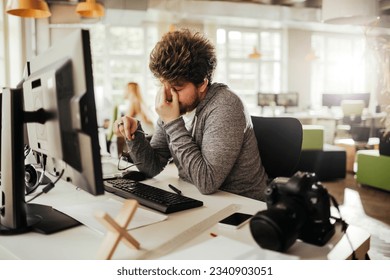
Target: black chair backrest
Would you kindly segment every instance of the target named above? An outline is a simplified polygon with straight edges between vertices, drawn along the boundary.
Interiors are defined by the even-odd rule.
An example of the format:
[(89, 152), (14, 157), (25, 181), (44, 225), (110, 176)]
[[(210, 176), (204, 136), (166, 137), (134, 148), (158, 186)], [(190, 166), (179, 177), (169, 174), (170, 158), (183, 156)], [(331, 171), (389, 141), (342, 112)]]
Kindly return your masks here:
[(299, 161), (302, 147), (302, 125), (298, 119), (290, 117), (266, 117), (252, 116), (252, 121), (263, 166), (270, 179), (278, 177), (291, 177), (295, 172), (296, 167)]

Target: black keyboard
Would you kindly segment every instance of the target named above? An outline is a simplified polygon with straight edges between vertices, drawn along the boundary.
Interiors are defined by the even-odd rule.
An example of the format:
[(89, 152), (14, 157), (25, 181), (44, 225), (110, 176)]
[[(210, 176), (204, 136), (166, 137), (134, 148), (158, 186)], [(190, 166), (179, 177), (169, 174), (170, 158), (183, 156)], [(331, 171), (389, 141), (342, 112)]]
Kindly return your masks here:
[(104, 180), (105, 189), (106, 191), (127, 199), (135, 199), (142, 205), (167, 214), (193, 208), (199, 207), (203, 205), (203, 202), (195, 199), (174, 193), (149, 185), (128, 179), (117, 178), (117, 179)]

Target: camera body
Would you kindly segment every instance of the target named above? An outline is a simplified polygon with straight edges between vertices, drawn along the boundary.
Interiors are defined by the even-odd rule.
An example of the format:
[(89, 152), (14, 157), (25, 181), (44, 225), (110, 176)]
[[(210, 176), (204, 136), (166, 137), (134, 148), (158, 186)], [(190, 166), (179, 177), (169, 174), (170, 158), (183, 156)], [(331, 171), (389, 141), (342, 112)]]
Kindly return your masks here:
[(267, 210), (258, 212), (250, 221), (250, 227), (252, 235), (257, 243), (264, 248), (284, 252), (298, 239), (304, 242), (320, 246), (324, 245), (334, 234), (335, 230), (334, 226), (330, 221), (330, 198), (328, 192), (316, 179), (315, 174), (304, 172), (297, 172), (291, 178), (281, 177), (275, 178), (268, 186), (265, 192), (266, 196)]

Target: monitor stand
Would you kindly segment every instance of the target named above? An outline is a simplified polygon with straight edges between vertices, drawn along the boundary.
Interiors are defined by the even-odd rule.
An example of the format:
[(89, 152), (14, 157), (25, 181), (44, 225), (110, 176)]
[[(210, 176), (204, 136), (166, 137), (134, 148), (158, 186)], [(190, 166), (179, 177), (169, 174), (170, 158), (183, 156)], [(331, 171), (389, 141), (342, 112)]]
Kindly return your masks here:
[(81, 225), (81, 223), (69, 216), (49, 206), (37, 204), (32, 204), (30, 203), (25, 205), (26, 207), (26, 223), (21, 226), (10, 228), (0, 224), (0, 235), (14, 235), (32, 231), (44, 234), (50, 234), (65, 230), (76, 226)]
[(23, 89), (12, 89), (4, 88), (2, 95), (2, 111), (1, 156), (1, 197), (0, 220), (0, 235), (11, 235), (34, 231), (47, 234), (56, 232), (80, 225), (80, 223), (72, 218), (56, 210), (49, 206), (36, 204), (30, 204), (25, 202), (24, 137), (24, 130), (23, 126), (25, 122), (34, 121), (34, 115), (24, 112), (23, 107)]

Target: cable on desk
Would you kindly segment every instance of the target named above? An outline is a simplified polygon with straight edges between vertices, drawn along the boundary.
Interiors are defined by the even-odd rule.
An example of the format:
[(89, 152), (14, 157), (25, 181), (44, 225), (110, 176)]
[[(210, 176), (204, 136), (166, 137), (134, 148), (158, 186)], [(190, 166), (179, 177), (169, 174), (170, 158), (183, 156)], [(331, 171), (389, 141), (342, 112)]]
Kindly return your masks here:
[(46, 169), (47, 157), (46, 155), (42, 155), (43, 159), (42, 165), (42, 169), (43, 169), (41, 173), (40, 177), (35, 184), (35, 185), (30, 188), (26, 191), (26, 195), (28, 195), (34, 192), (42, 183), (43, 179), (45, 175)]
[(37, 194), (33, 197), (27, 201), (26, 202), (28, 203), (35, 199), (44, 193), (48, 193), (50, 190), (54, 188), (56, 183), (60, 180), (64, 173), (65, 169), (62, 169), (61, 173), (60, 174), (56, 179), (54, 182), (52, 182), (48, 183), (45, 187), (44, 186), (41, 192)]
[(32, 149), (28, 146), (30, 145), (25, 144), (24, 149), (24, 156), (25, 160), (30, 153)]

